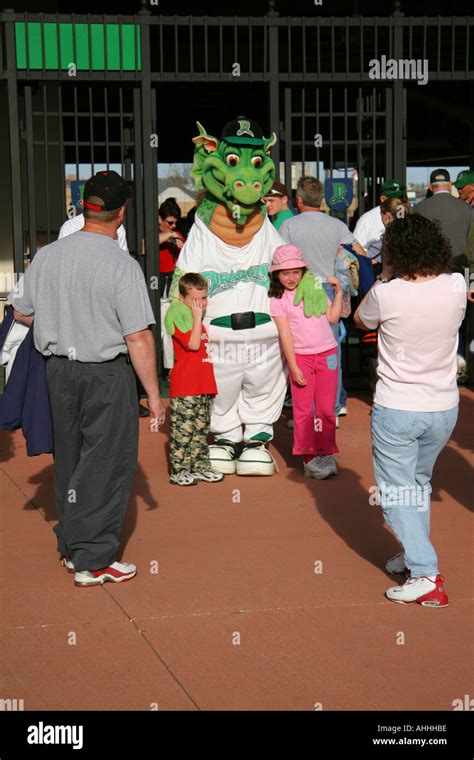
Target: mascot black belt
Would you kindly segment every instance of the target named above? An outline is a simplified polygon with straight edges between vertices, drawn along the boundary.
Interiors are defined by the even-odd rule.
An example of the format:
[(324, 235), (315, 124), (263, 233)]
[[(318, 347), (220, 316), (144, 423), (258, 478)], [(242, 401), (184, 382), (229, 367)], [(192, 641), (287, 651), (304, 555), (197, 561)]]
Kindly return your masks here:
[(237, 313), (213, 319), (210, 324), (214, 326), (230, 328), (234, 330), (248, 329), (263, 324), (270, 322), (271, 318), (269, 314), (261, 313), (250, 312)]

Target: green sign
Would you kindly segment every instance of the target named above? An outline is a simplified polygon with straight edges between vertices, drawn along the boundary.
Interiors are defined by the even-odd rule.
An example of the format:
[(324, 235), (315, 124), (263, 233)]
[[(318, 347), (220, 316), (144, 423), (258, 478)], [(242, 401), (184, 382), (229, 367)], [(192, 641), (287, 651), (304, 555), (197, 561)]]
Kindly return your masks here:
[[(57, 23), (17, 22), (15, 26), (16, 40), (16, 60), (18, 69), (27, 69), (27, 44), (28, 46), (28, 67), (33, 70), (68, 70), (72, 63), (76, 65), (77, 70), (114, 71), (130, 71), (141, 70), (140, 28), (132, 24), (81, 24), (59, 23), (59, 32)], [(42, 25), (44, 30), (44, 61), (43, 58)], [(73, 34), (75, 34), (75, 43), (76, 57), (74, 53)], [(122, 52), (122, 66), (120, 59), (120, 48)]]

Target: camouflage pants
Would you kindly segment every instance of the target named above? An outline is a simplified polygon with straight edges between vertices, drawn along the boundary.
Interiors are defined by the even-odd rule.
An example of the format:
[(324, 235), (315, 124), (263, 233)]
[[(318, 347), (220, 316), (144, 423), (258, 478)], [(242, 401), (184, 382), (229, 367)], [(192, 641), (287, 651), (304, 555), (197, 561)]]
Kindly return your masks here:
[(211, 398), (208, 394), (198, 396), (175, 397), (170, 399), (170, 415), (171, 429), (170, 452), (171, 472), (174, 474), (182, 470), (186, 470), (191, 472), (209, 468), (210, 466), (207, 438), (210, 424), (210, 410)]

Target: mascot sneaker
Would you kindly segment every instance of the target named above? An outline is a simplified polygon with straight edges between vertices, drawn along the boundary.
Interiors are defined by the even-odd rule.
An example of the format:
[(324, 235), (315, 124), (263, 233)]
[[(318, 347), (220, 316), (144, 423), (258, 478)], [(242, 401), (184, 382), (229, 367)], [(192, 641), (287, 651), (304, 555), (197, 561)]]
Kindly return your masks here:
[(246, 444), (236, 464), (236, 471), (237, 475), (250, 476), (271, 476), (275, 472), (276, 464), (272, 455), (262, 442), (257, 445), (253, 444)]
[(63, 556), (60, 557), (60, 563), (62, 567), (66, 568), (68, 573), (74, 573), (75, 571), (74, 565), (72, 561), (67, 557), (63, 555)]
[(75, 573), (75, 586), (81, 587), (96, 586), (101, 585), (106, 582), (110, 582), (119, 583), (127, 581), (135, 577), (137, 570), (136, 565), (129, 563), (123, 563), (115, 562), (102, 570), (84, 571)]
[(410, 578), (401, 586), (389, 588), (386, 592), (386, 597), (390, 600), (399, 603), (407, 604), (415, 602), (423, 606), (434, 607), (443, 607), (448, 606), (448, 598), (444, 586), (444, 578), (440, 575), (435, 576), (423, 576), (416, 578)]
[(211, 468), (206, 468), (198, 471), (194, 471), (190, 474), (198, 481), (213, 482), (218, 482), (223, 480), (225, 476), (221, 473)]
[(234, 445), (232, 442), (218, 441), (216, 443), (209, 446), (209, 457), (212, 470), (225, 475), (236, 473), (236, 458)]
[(404, 557), (404, 552), (402, 551), (397, 554), (386, 562), (385, 568), (388, 573), (397, 574), (404, 574), (409, 571), (406, 567)]

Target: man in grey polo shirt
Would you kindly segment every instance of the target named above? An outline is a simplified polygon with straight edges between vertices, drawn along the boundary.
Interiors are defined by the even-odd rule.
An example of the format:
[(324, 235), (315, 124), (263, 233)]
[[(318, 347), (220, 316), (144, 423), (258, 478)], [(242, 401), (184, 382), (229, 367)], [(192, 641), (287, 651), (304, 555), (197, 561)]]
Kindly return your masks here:
[[(334, 289), (325, 281), (328, 276), (333, 277), (335, 273), (336, 256), (340, 246), (344, 244), (351, 244), (355, 252), (365, 256), (366, 252), (358, 242), (345, 223), (326, 214), (320, 209), (324, 195), (323, 185), (318, 179), (305, 175), (298, 182), (296, 199), (299, 215), (285, 221), (279, 231), (284, 240), (297, 246), (310, 266), (310, 272), (322, 279), (324, 289), (332, 300), (334, 296)], [(336, 415), (347, 413), (346, 406), (346, 393), (342, 385), (341, 351), (340, 346), (340, 324), (331, 325), (338, 346), (339, 379), (336, 406)]]
[(62, 565), (75, 574), (75, 585), (81, 587), (129, 580), (137, 574), (135, 565), (117, 561), (125, 512), (137, 465), (138, 437), (138, 416), (136, 386), (130, 360), (146, 391), (151, 414), (159, 426), (164, 421), (165, 411), (159, 396), (154, 338), (149, 328), (155, 321), (142, 271), (138, 263), (121, 251), (114, 241), (117, 229), (124, 219), (129, 188), (116, 172), (103, 172), (87, 181), (84, 192), (84, 229), (40, 249), (10, 297), (16, 319), (24, 324), (34, 323), (35, 347), (48, 358), (46, 371), (51, 406), (54, 438), (55, 491), (58, 522), (55, 528)]

